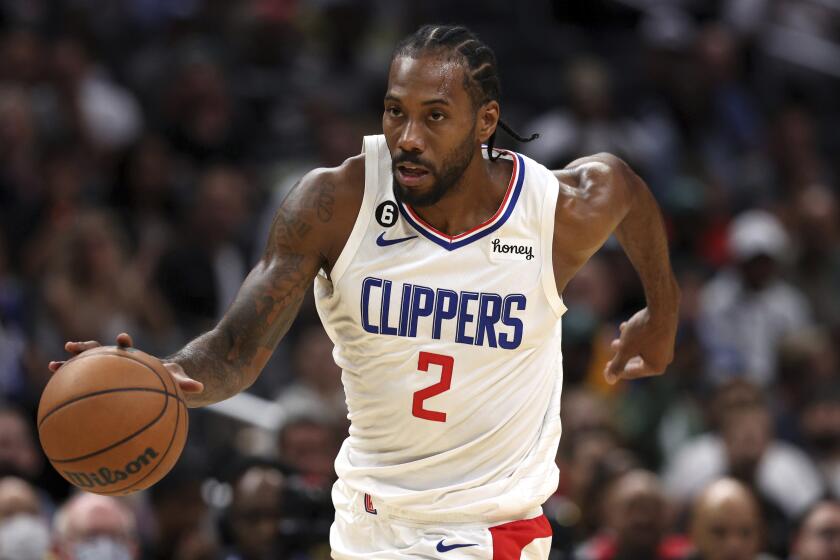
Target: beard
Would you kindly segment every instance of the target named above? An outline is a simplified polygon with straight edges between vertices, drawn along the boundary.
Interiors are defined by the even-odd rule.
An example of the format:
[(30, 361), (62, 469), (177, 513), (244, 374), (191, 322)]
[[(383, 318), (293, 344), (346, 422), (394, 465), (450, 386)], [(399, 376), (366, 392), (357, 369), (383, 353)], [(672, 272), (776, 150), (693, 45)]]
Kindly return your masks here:
[[(403, 152), (395, 156), (392, 160), (393, 185), (395, 197), (398, 201), (414, 207), (427, 207), (436, 204), (458, 182), (473, 159), (475, 149), (474, 140), (475, 122), (470, 132), (463, 141), (443, 162), (439, 170), (429, 162), (412, 153)], [(411, 163), (424, 166), (429, 172), (434, 182), (429, 190), (420, 192), (407, 188), (400, 184), (397, 178), (397, 166), (401, 163)]]

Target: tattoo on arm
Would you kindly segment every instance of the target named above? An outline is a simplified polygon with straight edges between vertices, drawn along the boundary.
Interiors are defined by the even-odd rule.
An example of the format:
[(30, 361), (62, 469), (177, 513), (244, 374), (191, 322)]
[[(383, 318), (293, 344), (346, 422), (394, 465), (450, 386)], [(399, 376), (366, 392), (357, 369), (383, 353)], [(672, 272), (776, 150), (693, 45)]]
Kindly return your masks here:
[(200, 406), (226, 399), (253, 383), (282, 337), (287, 332), (314, 277), (325, 262), (323, 247), (323, 226), (332, 220), (335, 205), (334, 184), (323, 181), (316, 185), (296, 184), (275, 215), (265, 253), (243, 283), (235, 300), (216, 328), (195, 339), (169, 359), (180, 364), (188, 375), (204, 383), (204, 392), (189, 399), (190, 406)]

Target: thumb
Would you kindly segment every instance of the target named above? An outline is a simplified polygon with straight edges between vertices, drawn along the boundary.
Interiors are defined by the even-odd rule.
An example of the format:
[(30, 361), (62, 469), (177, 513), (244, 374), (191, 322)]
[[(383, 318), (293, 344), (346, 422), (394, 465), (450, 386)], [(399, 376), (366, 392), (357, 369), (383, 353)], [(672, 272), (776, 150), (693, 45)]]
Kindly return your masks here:
[(620, 340), (616, 340), (611, 344), (611, 348), (616, 351), (615, 355), (606, 365), (604, 373), (606, 379), (608, 383), (613, 384), (618, 381), (628, 361), (631, 357), (630, 353), (626, 351), (626, 347)]
[(181, 389), (185, 393), (201, 393), (204, 389), (203, 383), (194, 379), (178, 374), (174, 374), (173, 377), (176, 381)]
[(164, 363), (164, 367), (168, 370), (179, 387), (184, 393), (201, 393), (204, 389), (204, 385), (199, 381), (188, 376), (178, 364), (170, 363)]

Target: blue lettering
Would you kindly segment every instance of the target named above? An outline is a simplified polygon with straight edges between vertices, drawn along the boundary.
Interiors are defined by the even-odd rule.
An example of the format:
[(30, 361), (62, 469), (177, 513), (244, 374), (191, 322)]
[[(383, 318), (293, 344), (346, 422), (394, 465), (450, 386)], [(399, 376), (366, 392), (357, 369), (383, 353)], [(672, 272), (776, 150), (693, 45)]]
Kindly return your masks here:
[[(443, 288), (434, 288), (406, 283), (401, 284), (398, 313), (392, 309), (395, 282), (374, 277), (365, 277), (362, 282), (360, 307), (362, 328), (367, 333), (416, 338), (421, 330), (421, 337), (431, 335), (432, 340), (440, 340), (447, 325), (454, 325), (455, 343), (511, 350), (521, 346), (524, 335), (524, 322), (517, 312), (526, 310), (527, 298), (522, 294), (510, 294), (506, 296), (490, 292), (458, 292)], [(423, 317), (432, 317), (420, 329), (420, 322)]]
[(456, 330), (456, 342), (466, 344), (473, 344), (473, 337), (465, 335), (466, 325), (473, 322), (474, 316), (468, 312), (468, 306), (471, 301), (477, 301), (480, 295), (475, 292), (460, 292), (460, 305), (458, 315), (458, 320)]
[(458, 295), (455, 291), (444, 289), (438, 289), (434, 312), (432, 336), (433, 339), (440, 339), (441, 331), (442, 321), (452, 319), (456, 317), (458, 306)]
[(496, 338), (495, 325), (501, 319), (502, 303), (502, 299), (500, 295), (493, 293), (482, 293), (480, 298), (479, 309), (478, 324), (475, 341), (475, 345), (484, 345), (485, 335), (486, 334), (488, 347), (497, 348)]
[(412, 284), (403, 284), (400, 311), (399, 336), (405, 337), (407, 335), (412, 289)]
[(390, 306), (391, 290), (392, 282), (388, 280), (384, 280), (381, 308), (380, 327), (380, 334), (387, 335), (396, 335), (398, 331), (397, 328), (388, 326), (388, 318)]
[(369, 316), (370, 292), (373, 287), (382, 287), (382, 280), (374, 277), (367, 277), (363, 280), (362, 287), (361, 310), (362, 326), (366, 332), (374, 334), (379, 334), (379, 329), (375, 326), (371, 325), (369, 321)]
[(506, 325), (514, 329), (512, 338), (506, 333), (500, 333), (498, 342), (500, 347), (506, 349), (516, 349), (521, 343), (523, 331), (523, 322), (518, 318), (511, 316), (511, 312), (515, 304), (518, 310), (524, 310), (527, 302), (526, 297), (522, 294), (511, 294), (504, 298), (503, 308), (501, 322)]
[(411, 315), (408, 337), (416, 337), (418, 322), (420, 317), (430, 316), (433, 312), (434, 308), (434, 290), (425, 286), (415, 285), (413, 291), (413, 299), (411, 307)]

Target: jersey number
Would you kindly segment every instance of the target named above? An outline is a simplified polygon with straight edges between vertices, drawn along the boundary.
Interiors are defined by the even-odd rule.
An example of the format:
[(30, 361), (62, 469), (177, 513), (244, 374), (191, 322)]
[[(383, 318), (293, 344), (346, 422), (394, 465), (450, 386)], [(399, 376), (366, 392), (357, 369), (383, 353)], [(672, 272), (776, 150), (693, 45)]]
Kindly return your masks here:
[(430, 365), (437, 365), (441, 366), (441, 377), (439, 382), (426, 388), (416, 391), (413, 396), (413, 405), (412, 412), (413, 416), (430, 421), (442, 422), (446, 422), (446, 413), (442, 412), (429, 410), (423, 407), (423, 402), (427, 399), (436, 396), (450, 389), (454, 364), (454, 358), (450, 356), (426, 352), (419, 352), (418, 369), (423, 372), (428, 372)]

